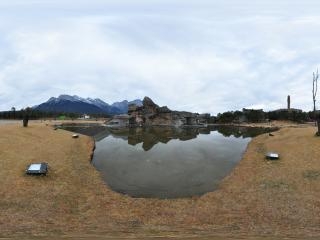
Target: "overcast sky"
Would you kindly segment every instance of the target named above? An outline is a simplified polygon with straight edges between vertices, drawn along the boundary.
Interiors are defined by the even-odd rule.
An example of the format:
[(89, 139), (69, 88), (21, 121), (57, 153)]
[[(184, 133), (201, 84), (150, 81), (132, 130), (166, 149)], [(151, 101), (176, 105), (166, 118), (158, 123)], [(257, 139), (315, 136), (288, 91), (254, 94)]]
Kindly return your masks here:
[(13, 106), (19, 109), (41, 103), (61, 94), (77, 95), (83, 97), (100, 98), (109, 103), (126, 99), (131, 100), (148, 96), (160, 105), (166, 105), (171, 109), (214, 113), (245, 108), (261, 108), (269, 110), (285, 107), (287, 95), (291, 95), (292, 107), (312, 110), (312, 74), (320, 65), (320, 2), (315, 0), (264, 0), (260, 1), (238, 0), (196, 0), (192, 1), (166, 0), (142, 1), (116, 0), (112, 1), (100, 0), (0, 0), (0, 110), (9, 110)]

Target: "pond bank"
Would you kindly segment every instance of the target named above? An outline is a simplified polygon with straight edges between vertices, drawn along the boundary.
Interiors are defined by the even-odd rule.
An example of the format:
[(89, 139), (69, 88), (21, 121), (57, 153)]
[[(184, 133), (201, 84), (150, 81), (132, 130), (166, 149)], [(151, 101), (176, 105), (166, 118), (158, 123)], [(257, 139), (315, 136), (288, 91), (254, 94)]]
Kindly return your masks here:
[[(258, 136), (250, 142), (242, 160), (229, 176), (224, 179), (218, 190), (199, 197), (167, 200), (132, 198), (114, 192), (106, 187), (97, 171), (90, 164), (89, 158), (94, 146), (91, 138), (82, 135), (77, 139), (72, 139), (70, 132), (59, 129), (55, 131), (44, 123), (31, 123), (29, 128), (23, 128), (19, 125), (10, 125), (0, 126), (0, 158), (1, 162), (0, 177), (2, 182), (0, 188), (0, 237), (39, 236), (114, 236), (173, 236), (247, 236), (319, 236), (320, 208), (320, 139), (314, 137), (315, 127), (307, 126), (284, 127), (272, 136), (266, 134)], [(32, 177), (23, 175), (26, 165), (33, 161), (44, 161), (49, 163), (50, 169), (47, 177)], [(265, 160), (264, 153), (269, 150), (280, 152), (280, 161), (269, 162)]]

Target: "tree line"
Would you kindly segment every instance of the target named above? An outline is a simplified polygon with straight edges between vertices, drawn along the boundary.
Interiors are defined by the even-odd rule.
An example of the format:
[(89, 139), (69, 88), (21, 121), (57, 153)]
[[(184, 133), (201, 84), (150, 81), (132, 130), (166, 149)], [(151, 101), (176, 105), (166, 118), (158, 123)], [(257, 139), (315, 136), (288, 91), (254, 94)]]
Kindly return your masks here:
[[(79, 113), (61, 112), (48, 112), (36, 110), (34, 110), (30, 108), (22, 109), (17, 111), (13, 108), (12, 107), (11, 111), (1, 111), (0, 114), (0, 119), (13, 120), (23, 120), (26, 115), (28, 115), (29, 120), (48, 119), (55, 119), (55, 120), (60, 118), (69, 119), (77, 119), (83, 116), (84, 115)], [(110, 115), (99, 113), (101, 114), (90, 114), (91, 119), (92, 118), (106, 118), (110, 117)]]
[(223, 113), (219, 113), (218, 115), (210, 118), (210, 123), (240, 123), (242, 122), (255, 123), (278, 120), (286, 120), (293, 121), (299, 123), (310, 121), (314, 120), (314, 115), (313, 111), (308, 112), (298, 111), (273, 111), (265, 112), (262, 110), (246, 110), (244, 111), (228, 111)]
[[(213, 116), (208, 119), (208, 123), (238, 123), (242, 122), (255, 123), (270, 121), (275, 120), (288, 120), (300, 123), (315, 120), (314, 118), (315, 116), (313, 111), (308, 112), (298, 111), (273, 111), (265, 112), (262, 110), (251, 110), (245, 109), (242, 111), (228, 111), (223, 113), (219, 113), (217, 116)], [(46, 119), (52, 119), (56, 120), (63, 119), (71, 119), (71, 120), (80, 118), (84, 115), (79, 113), (61, 112), (48, 112), (36, 110), (30, 109), (32, 108), (23, 109), (16, 111), (13, 107), (10, 111), (4, 111), (0, 112), (0, 119), (15, 120), (23, 120), (27, 114), (30, 120)], [(90, 118), (109, 118), (112, 116), (105, 114), (90, 114)]]

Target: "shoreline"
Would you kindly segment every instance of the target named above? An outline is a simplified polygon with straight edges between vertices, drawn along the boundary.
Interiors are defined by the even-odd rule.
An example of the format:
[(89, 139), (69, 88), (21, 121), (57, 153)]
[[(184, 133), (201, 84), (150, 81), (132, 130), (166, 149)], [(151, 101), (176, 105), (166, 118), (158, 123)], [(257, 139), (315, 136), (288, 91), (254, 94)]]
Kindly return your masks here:
[[(3, 182), (0, 188), (0, 207), (2, 211), (0, 218), (0, 237), (39, 236), (75, 236), (92, 234), (97, 236), (108, 235), (126, 236), (129, 232), (132, 237), (177, 236), (185, 234), (192, 236), (222, 236), (226, 237), (243, 236), (247, 237), (264, 236), (320, 236), (318, 225), (320, 218), (320, 169), (319, 159), (320, 155), (320, 139), (313, 136), (317, 128), (309, 126), (284, 126), (271, 137), (267, 133), (251, 139), (239, 163), (222, 182), (217, 190), (198, 197), (183, 199), (153, 199), (133, 198), (113, 192), (104, 183), (99, 174), (90, 163), (94, 147), (94, 140), (81, 134), (79, 139), (71, 139), (71, 133), (60, 129), (55, 131), (44, 123), (31, 123), (28, 128), (15, 125), (0, 126), (0, 145), (2, 164), (0, 172)], [(25, 177), (22, 173), (27, 162), (38, 159), (48, 159), (51, 168), (48, 177), (40, 178)], [(264, 160), (264, 152), (270, 149), (280, 153), (280, 160), (272, 162)]]

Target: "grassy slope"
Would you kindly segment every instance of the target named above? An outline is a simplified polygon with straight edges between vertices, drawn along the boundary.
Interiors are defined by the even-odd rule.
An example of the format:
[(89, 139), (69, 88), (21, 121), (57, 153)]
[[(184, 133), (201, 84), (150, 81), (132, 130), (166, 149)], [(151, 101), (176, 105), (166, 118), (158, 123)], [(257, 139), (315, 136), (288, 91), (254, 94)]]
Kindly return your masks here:
[[(232, 234), (257, 235), (319, 235), (320, 211), (320, 139), (314, 137), (315, 128), (284, 128), (271, 137), (266, 134), (255, 138), (250, 144), (243, 159), (233, 172), (226, 178), (217, 191), (202, 196), (189, 199), (164, 200), (150, 199), (135, 199), (112, 192), (103, 183), (98, 173), (90, 164), (89, 159), (92, 143), (90, 138), (81, 135), (79, 139), (72, 139), (70, 133), (62, 130), (53, 131), (51, 127), (38, 123), (25, 128), (16, 125), (0, 126), (0, 236), (37, 235), (53, 235), (112, 234), (125, 233), (161, 235), (165, 234), (188, 233)], [(39, 161), (48, 162), (51, 168), (47, 177), (33, 177), (24, 175), (26, 164)], [(264, 153), (269, 150), (280, 152), (281, 160), (277, 162), (264, 161)]]

